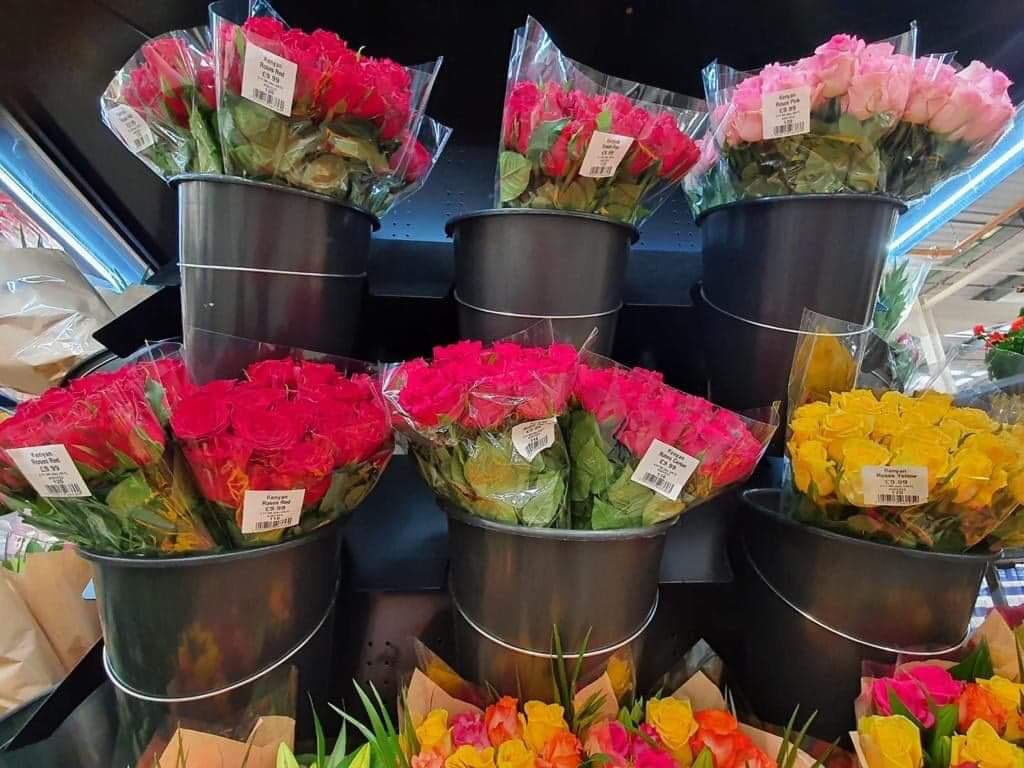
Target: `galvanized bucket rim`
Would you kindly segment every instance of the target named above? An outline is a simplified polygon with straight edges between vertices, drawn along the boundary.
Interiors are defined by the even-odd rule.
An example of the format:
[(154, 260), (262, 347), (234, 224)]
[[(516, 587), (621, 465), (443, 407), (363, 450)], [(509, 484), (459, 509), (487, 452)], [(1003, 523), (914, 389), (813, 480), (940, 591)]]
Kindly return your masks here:
[(770, 205), (787, 201), (815, 201), (840, 200), (879, 203), (885, 202), (897, 208), (899, 214), (905, 213), (908, 208), (907, 204), (896, 197), (882, 193), (861, 193), (846, 192), (842, 193), (818, 193), (783, 195), (770, 196), (740, 200), (720, 204), (700, 212), (693, 220), (698, 227), (710, 214), (732, 208), (760, 205)]
[(442, 501), (441, 505), (449, 517), (464, 524), (512, 536), (559, 541), (581, 542), (586, 541), (601, 542), (618, 541), (647, 538), (657, 538), (664, 535), (679, 519), (678, 515), (670, 520), (646, 527), (604, 530), (584, 530), (521, 526), (515, 526), (486, 519), (467, 513), (451, 504)]
[(78, 547), (77, 552), (85, 559), (99, 564), (119, 567), (153, 569), (182, 568), (204, 565), (228, 565), (245, 560), (267, 556), (291, 549), (307, 545), (326, 537), (336, 535), (340, 530), (341, 520), (334, 520), (300, 537), (273, 545), (220, 552), (197, 554), (184, 554), (155, 557), (141, 555), (129, 557), (97, 553)]
[(595, 214), (583, 212), (540, 209), (516, 208), (496, 208), (492, 209), (484, 209), (468, 213), (460, 214), (449, 219), (445, 225), (445, 232), (448, 237), (453, 237), (453, 231), (457, 226), (465, 221), (483, 217), (527, 215), (569, 218), (599, 222), (627, 229), (630, 234), (630, 243), (635, 244), (640, 238), (639, 230), (633, 225), (617, 220)]
[(760, 514), (764, 515), (793, 529), (798, 529), (811, 535), (842, 543), (854, 548), (862, 548), (877, 552), (883, 550), (904, 555), (909, 559), (943, 560), (948, 562), (979, 561), (996, 562), (999, 557), (998, 553), (947, 553), (908, 548), (886, 543), (858, 538), (799, 522), (783, 514), (777, 509), (766, 506), (755, 497), (775, 496), (781, 505), (782, 491), (776, 488), (752, 488), (742, 492), (742, 498), (745, 503)]
[(292, 194), (324, 202), (356, 212), (366, 217), (370, 220), (372, 231), (379, 231), (381, 224), (379, 218), (369, 211), (361, 207), (335, 199), (329, 196), (279, 184), (260, 181), (224, 174), (200, 173), (188, 173), (174, 176), (169, 179), (168, 183), (172, 188), (183, 182), (196, 181), (231, 184), (254, 187)]

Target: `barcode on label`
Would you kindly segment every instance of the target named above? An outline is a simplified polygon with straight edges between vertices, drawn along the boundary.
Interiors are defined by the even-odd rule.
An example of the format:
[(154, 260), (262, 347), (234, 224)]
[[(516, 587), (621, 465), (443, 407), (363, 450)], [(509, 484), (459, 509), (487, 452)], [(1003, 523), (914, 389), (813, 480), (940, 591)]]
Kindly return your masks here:
[(530, 455), (534, 454), (542, 448), (542, 441), (540, 437), (533, 437), (526, 443), (524, 453)]
[(288, 520), (266, 520), (262, 521), (259, 521), (255, 523), (254, 527), (256, 531), (264, 531), (278, 529), (276, 528), (288, 527)]
[(54, 497), (77, 497), (87, 495), (82, 487), (76, 483), (45, 483), (44, 486), (46, 491), (46, 495)]
[(251, 93), (254, 99), (263, 103), (273, 110), (279, 112), (285, 111), (286, 105), (283, 99), (279, 98), (268, 92), (258, 89), (253, 89)]
[(919, 504), (922, 500), (917, 495), (910, 495), (887, 493), (879, 493), (878, 498), (880, 504), (909, 505)]
[(797, 121), (782, 124), (778, 124), (773, 127), (772, 132), (774, 137), (780, 137), (797, 134), (801, 134), (807, 131), (806, 123), (803, 121)]
[(643, 475), (644, 483), (650, 487), (653, 486), (653, 490), (661, 491), (668, 495), (675, 495), (676, 484), (663, 477), (646, 471)]
[(603, 165), (605, 166), (592, 166), (588, 168), (587, 172), (581, 175), (592, 177), (601, 177), (612, 176), (615, 171), (615, 166)]

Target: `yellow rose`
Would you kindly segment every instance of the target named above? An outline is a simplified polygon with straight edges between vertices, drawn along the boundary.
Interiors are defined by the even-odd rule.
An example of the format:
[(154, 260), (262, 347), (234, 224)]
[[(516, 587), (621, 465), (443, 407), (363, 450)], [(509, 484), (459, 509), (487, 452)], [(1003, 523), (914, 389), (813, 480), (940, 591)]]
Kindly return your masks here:
[(1003, 740), (989, 723), (982, 719), (977, 719), (968, 729), (965, 736), (955, 734), (952, 738), (950, 765), (956, 766), (965, 763), (974, 763), (980, 768), (1024, 768), (1024, 750), (1007, 741)]
[(490, 747), (479, 749), (469, 745), (461, 745), (445, 762), (445, 768), (495, 768), (494, 757), (494, 749)]
[(535, 753), (541, 753), (544, 747), (554, 733), (560, 730), (568, 730), (568, 726), (564, 718), (564, 709), (558, 704), (545, 704), (539, 701), (529, 701), (523, 706), (526, 717), (525, 738), (528, 745)]
[(969, 434), (964, 440), (961, 448), (965, 450), (974, 450), (985, 454), (998, 466), (1006, 466), (1016, 463), (1020, 455), (1017, 448), (1012, 442), (1001, 435), (984, 432)]
[(797, 419), (807, 418), (816, 421), (820, 421), (823, 417), (829, 413), (831, 409), (829, 404), (821, 401), (800, 405), (793, 413), (792, 418)]
[(911, 398), (899, 392), (890, 390), (883, 393), (879, 399), (883, 412), (897, 415), (902, 413), (907, 404), (911, 402)]
[(949, 486), (955, 491), (954, 502), (964, 504), (973, 509), (979, 509), (989, 506), (995, 493), (1007, 486), (1008, 480), (1006, 471), (995, 466), (991, 459), (981, 452), (962, 449), (954, 455), (951, 466), (952, 474), (949, 480)]
[(500, 744), (497, 749), (497, 768), (534, 768), (535, 760), (535, 755), (521, 739), (511, 739)]
[(939, 445), (948, 453), (957, 447), (957, 442), (946, 432), (938, 427), (930, 426), (911, 425), (906, 427), (892, 438), (891, 444), (894, 451), (911, 444)]
[(1002, 706), (1011, 714), (1004, 734), (1007, 739), (1014, 740), (1020, 739), (1024, 734), (1021, 730), (1018, 717), (1012, 716), (1019, 711), (1021, 698), (1024, 693), (1024, 684), (1014, 682), (997, 675), (989, 679), (980, 679), (976, 681), (978, 685), (993, 694)]
[(841, 409), (850, 413), (872, 415), (883, 412), (884, 408), (871, 390), (863, 389), (857, 389), (842, 393), (833, 394), (832, 399), (833, 406), (837, 406)]
[(976, 408), (968, 408), (951, 408), (946, 417), (948, 419), (957, 422), (963, 426), (969, 431), (978, 432), (984, 431), (989, 432), (994, 431), (996, 425), (984, 411)]
[(808, 441), (799, 446), (795, 455), (791, 456), (794, 481), (798, 489), (804, 493), (810, 493), (810, 489), (813, 482), (816, 497), (827, 496), (834, 491), (834, 466), (828, 459), (825, 447), (820, 441)]
[(941, 431), (949, 437), (954, 446), (959, 445), (965, 433), (965, 429), (963, 425), (956, 421), (951, 420), (947, 418), (942, 420), (938, 426)]
[(1024, 504), (1024, 471), (1019, 471), (1010, 478), (1008, 484), (1008, 489), (1015, 500), (1020, 504)]
[(870, 716), (861, 718), (858, 723), (858, 730), (861, 748), (869, 768), (921, 768), (923, 761), (920, 733), (915, 725), (908, 719), (900, 715), (887, 716)]
[(926, 467), (928, 471), (928, 486), (930, 491), (934, 489), (940, 479), (946, 476), (949, 470), (949, 453), (944, 447), (935, 444), (911, 443), (894, 452), (890, 465), (895, 466)]
[(449, 713), (443, 709), (434, 709), (428, 713), (420, 725), (415, 728), (415, 734), (422, 750), (439, 752), (443, 755), (448, 755), (451, 751), (451, 731), (448, 725)]
[(873, 429), (870, 436), (875, 440), (883, 442), (890, 439), (905, 429), (905, 425), (903, 417), (898, 413), (893, 413), (885, 412), (874, 417)]
[(617, 699), (621, 700), (634, 690), (635, 682), (635, 671), (631, 660), (627, 654), (622, 652), (617, 652), (607, 661), (606, 671)]
[(853, 437), (863, 437), (872, 431), (873, 423), (873, 417), (844, 411), (833, 411), (824, 417), (821, 422), (821, 435), (826, 440), (845, 439)]
[(927, 392), (922, 395), (911, 399), (905, 404), (903, 409), (904, 413), (914, 415), (927, 425), (937, 425), (950, 411), (952, 400), (950, 396), (932, 392)]
[(915, 398), (918, 402), (924, 402), (940, 408), (945, 411), (950, 411), (954, 400), (953, 396), (945, 393), (941, 393), (933, 390), (927, 390)]
[(646, 722), (654, 727), (670, 753), (683, 768), (688, 768), (692, 764), (693, 758), (688, 742), (698, 729), (690, 702), (674, 698), (650, 699), (646, 706)]
[(819, 420), (811, 418), (797, 418), (790, 421), (791, 439), (791, 444), (797, 445), (808, 440), (813, 439), (818, 435), (819, 429)]
[(852, 438), (843, 442), (842, 450), (839, 492), (846, 500), (855, 505), (860, 506), (864, 505), (862, 469), (866, 466), (883, 465), (888, 463), (890, 456), (889, 451), (884, 447), (866, 439), (860, 438)]

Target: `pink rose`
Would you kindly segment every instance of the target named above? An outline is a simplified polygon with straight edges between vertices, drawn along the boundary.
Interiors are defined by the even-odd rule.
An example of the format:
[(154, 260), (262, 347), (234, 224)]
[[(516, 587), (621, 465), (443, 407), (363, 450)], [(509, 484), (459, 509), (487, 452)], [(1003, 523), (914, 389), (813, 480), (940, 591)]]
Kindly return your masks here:
[(906, 122), (916, 124), (927, 124), (947, 102), (955, 85), (955, 69), (934, 56), (915, 60), (913, 79), (909, 99), (902, 119)]
[(736, 88), (723, 119), (727, 121), (725, 136), (728, 143), (733, 146), (746, 142), (759, 142), (763, 139), (762, 108), (762, 78), (758, 75), (743, 80)]
[(1014, 114), (1014, 108), (1008, 93), (1008, 88), (1012, 83), (1001, 71), (990, 69), (978, 61), (972, 61), (970, 65), (955, 76), (956, 83), (951, 101), (960, 93), (969, 92), (973, 95), (966, 101), (974, 105), (958, 137), (971, 144), (977, 143), (982, 145), (994, 143), (1001, 135)]
[(899, 120), (906, 107), (914, 74), (913, 61), (909, 56), (894, 53), (894, 47), (888, 43), (876, 43), (865, 47), (858, 57), (855, 72), (851, 79), (848, 91), (843, 98), (843, 110), (860, 120), (867, 120), (877, 115), (884, 115), (893, 120)]
[(455, 716), (451, 722), (452, 734), (452, 743), (455, 748), (465, 745), (473, 746), (478, 749), (484, 749), (491, 746), (487, 734), (482, 716), (478, 713), (464, 712)]
[(890, 678), (872, 680), (871, 696), (874, 708), (877, 714), (888, 716), (893, 714), (890, 699), (890, 692), (894, 694), (903, 705), (928, 729), (934, 723), (934, 717), (928, 708), (926, 696), (922, 687), (912, 680), (901, 680)]
[(814, 73), (821, 87), (821, 96), (825, 99), (843, 95), (848, 89), (855, 72), (858, 58), (866, 46), (862, 39), (846, 34), (836, 34), (827, 42), (817, 47), (814, 56), (804, 61), (808, 62), (808, 66), (813, 68)]
[(587, 733), (587, 739), (584, 745), (585, 752), (590, 756), (601, 754), (607, 757), (609, 764), (615, 768), (625, 768), (628, 764), (630, 748), (630, 734), (619, 721), (605, 721), (591, 727)]
[(894, 677), (898, 680), (907, 680), (915, 682), (929, 695), (938, 707), (955, 702), (959, 697), (964, 687), (962, 683), (954, 679), (947, 670), (935, 665), (926, 664), (913, 667), (908, 670), (899, 670)]
[(656, 730), (650, 725), (645, 723), (640, 726), (642, 734), (636, 734), (632, 740), (631, 750), (632, 763), (635, 768), (677, 768), (674, 758), (665, 750), (661, 739)]

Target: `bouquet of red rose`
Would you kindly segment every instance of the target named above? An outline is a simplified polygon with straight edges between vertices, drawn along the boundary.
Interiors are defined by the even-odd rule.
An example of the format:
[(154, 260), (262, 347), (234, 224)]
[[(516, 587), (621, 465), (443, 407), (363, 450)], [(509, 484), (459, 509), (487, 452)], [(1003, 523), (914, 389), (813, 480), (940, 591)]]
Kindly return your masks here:
[(397, 416), (396, 427), (411, 437), (410, 446), (425, 480), (440, 497), (475, 515), (514, 525), (566, 527), (567, 518), (568, 455), (556, 420), (567, 408), (577, 357), (576, 350), (568, 344), (550, 343), (545, 346), (532, 346), (514, 341), (497, 342), (487, 347), (476, 341), (466, 341), (434, 349), (433, 360), (417, 359), (392, 368), (386, 373), (385, 394)]
[(389, 461), (393, 448), (390, 420), (377, 383), (365, 364), (336, 360), (325, 362), (290, 358), (264, 360), (247, 366), (243, 380), (221, 379), (205, 383), (178, 404), (171, 415), (171, 426), (192, 471), (199, 491), (211, 508), (210, 517), (237, 547), (269, 544), (310, 531), (353, 510), (372, 490)]
[(38, 528), (94, 552), (123, 555), (177, 554), (212, 550), (216, 545), (199, 514), (187, 467), (165, 431), (169, 413), (193, 388), (181, 361), (174, 356), (152, 359), (148, 350), (143, 359), (112, 373), (97, 373), (72, 381), (67, 388), (55, 388), (19, 406), (13, 416), (0, 423), (0, 500), (13, 511), (21, 512)]
[(699, 152), (694, 140), (702, 133), (707, 116), (704, 102), (660, 89), (604, 75), (562, 55), (538, 22), (529, 17), (525, 26), (515, 32), (508, 76), (496, 186), (496, 205), (500, 207), (553, 209), (593, 213), (636, 225), (648, 218), (675, 188), (698, 159)]
[(425, 116), (425, 109), (441, 60), (410, 68), (391, 61), (366, 55), (332, 32), (319, 29), (311, 33), (288, 27), (265, 2), (253, 6), (249, 17), (241, 26), (213, 13), (218, 81), (218, 114), (226, 173), (284, 184), (333, 197), (379, 215), (421, 186), (448, 139), (451, 130)]
[(214, 64), (206, 28), (183, 31), (173, 31), (146, 42), (117, 73), (100, 98), (101, 119), (127, 148), (165, 179), (187, 172), (221, 173), (222, 166), (216, 121), (216, 109)]
[(573, 527), (597, 530), (646, 526), (669, 520), (750, 476), (777, 427), (777, 405), (763, 422), (747, 418), (665, 385), (660, 373), (622, 367), (590, 353), (579, 365), (573, 392), (573, 409), (562, 419), (568, 442), (571, 465), (570, 495)]

